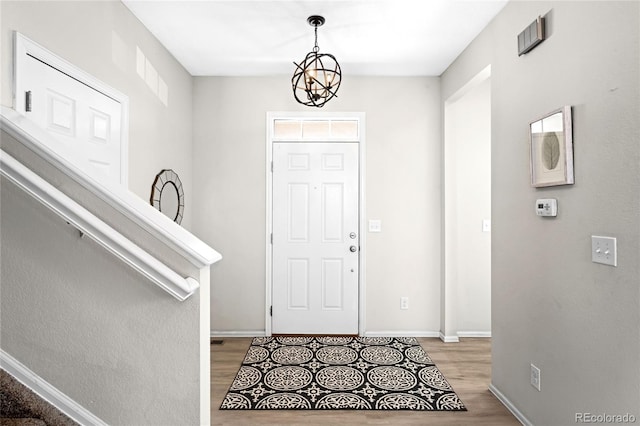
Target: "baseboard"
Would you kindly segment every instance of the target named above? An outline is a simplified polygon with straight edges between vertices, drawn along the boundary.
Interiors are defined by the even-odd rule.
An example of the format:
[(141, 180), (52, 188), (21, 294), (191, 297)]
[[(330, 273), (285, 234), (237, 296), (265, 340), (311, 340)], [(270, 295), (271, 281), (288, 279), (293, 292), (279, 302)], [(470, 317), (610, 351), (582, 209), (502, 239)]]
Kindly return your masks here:
[(458, 337), (463, 338), (490, 338), (491, 336), (491, 332), (489, 331), (462, 331), (457, 333)]
[(438, 337), (439, 333), (436, 331), (368, 331), (363, 335), (366, 337)]
[(533, 426), (533, 423), (528, 420), (515, 406), (500, 390), (491, 383), (489, 387), (490, 392), (511, 412), (522, 425), (527, 426)]
[(107, 426), (107, 423), (97, 417), (49, 383), (28, 368), (3, 350), (0, 348), (0, 366), (21, 383), (31, 390), (46, 402), (50, 404), (70, 418), (81, 425), (92, 425)]
[(437, 337), (438, 337), (445, 343), (458, 343), (459, 341), (459, 337), (457, 334), (454, 336), (447, 336), (440, 332)]
[(210, 337), (214, 338), (235, 337), (264, 337), (266, 334), (264, 330), (258, 331), (222, 331), (210, 330)]

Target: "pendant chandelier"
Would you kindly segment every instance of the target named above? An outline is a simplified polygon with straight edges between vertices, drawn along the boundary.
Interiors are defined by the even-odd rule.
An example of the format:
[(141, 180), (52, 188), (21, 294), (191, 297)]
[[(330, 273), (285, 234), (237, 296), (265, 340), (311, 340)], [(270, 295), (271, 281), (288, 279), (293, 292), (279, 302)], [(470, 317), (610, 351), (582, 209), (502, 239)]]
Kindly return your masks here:
[(296, 101), (304, 105), (309, 106), (321, 107), (336, 95), (341, 82), (341, 68), (333, 54), (319, 53), (319, 49), (317, 39), (317, 29), (325, 23), (325, 17), (314, 15), (308, 18), (307, 22), (314, 27), (315, 35), (315, 44), (313, 50), (307, 54), (303, 61), (299, 64), (295, 63), (296, 69), (292, 78), (292, 87)]

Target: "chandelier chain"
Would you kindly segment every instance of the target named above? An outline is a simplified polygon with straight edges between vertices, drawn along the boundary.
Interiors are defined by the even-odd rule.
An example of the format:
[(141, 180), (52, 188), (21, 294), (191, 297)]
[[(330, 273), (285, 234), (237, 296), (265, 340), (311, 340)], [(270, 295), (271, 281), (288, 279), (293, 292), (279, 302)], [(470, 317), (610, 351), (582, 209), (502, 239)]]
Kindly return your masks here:
[(319, 52), (318, 39), (317, 31), (318, 27), (317, 25), (314, 26), (315, 34), (315, 42), (313, 50), (315, 53)]

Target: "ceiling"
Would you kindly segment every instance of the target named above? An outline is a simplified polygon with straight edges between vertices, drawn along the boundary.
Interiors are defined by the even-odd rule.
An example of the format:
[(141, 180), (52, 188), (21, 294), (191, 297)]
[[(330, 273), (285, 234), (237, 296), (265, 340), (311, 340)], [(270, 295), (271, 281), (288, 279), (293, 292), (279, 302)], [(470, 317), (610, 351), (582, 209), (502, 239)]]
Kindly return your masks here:
[(313, 28), (306, 22), (309, 15), (320, 14), (326, 18), (326, 24), (318, 29), (318, 43), (321, 53), (330, 53), (337, 57), (344, 74), (387, 76), (439, 76), (504, 6), (508, 0), (215, 0), (189, 1), (185, 0), (121, 0), (193, 76), (253, 76), (291, 74), (295, 68), (293, 61), (300, 62), (314, 46)]

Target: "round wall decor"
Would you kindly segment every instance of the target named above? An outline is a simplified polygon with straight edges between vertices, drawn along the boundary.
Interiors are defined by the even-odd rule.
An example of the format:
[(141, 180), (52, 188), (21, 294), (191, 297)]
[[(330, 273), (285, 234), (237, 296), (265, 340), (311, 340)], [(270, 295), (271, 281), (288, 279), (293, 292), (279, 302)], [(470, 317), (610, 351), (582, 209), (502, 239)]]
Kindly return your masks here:
[(156, 175), (151, 191), (150, 203), (163, 214), (179, 224), (181, 223), (183, 217), (184, 205), (184, 193), (181, 181), (176, 173), (170, 169), (165, 169)]

